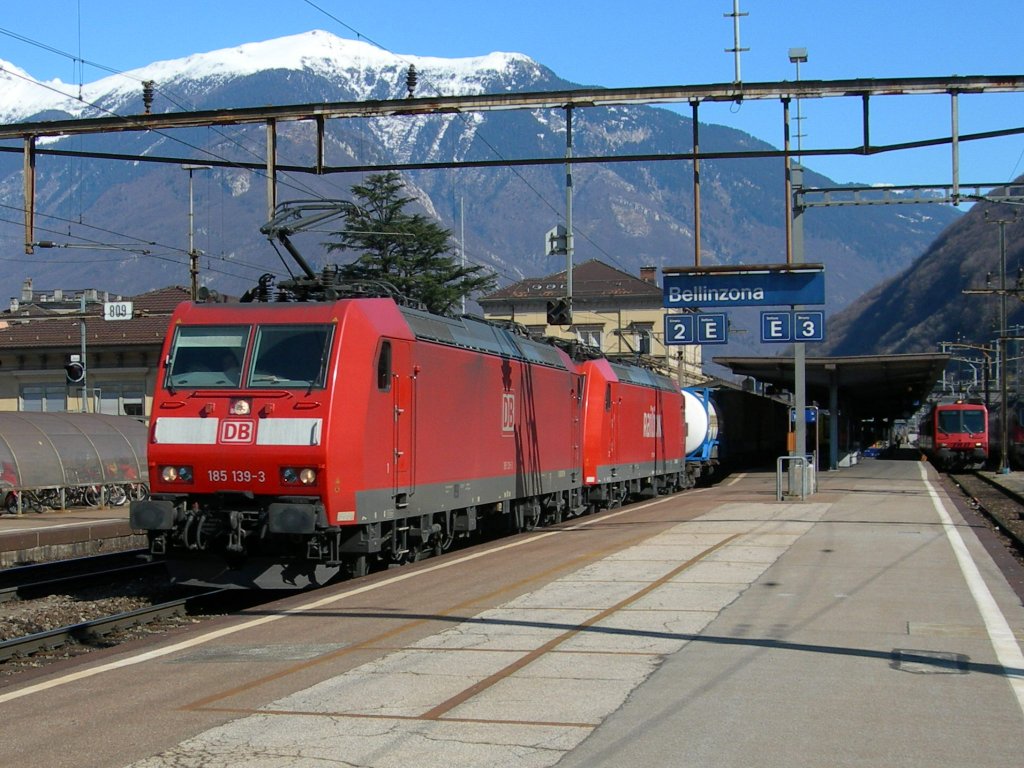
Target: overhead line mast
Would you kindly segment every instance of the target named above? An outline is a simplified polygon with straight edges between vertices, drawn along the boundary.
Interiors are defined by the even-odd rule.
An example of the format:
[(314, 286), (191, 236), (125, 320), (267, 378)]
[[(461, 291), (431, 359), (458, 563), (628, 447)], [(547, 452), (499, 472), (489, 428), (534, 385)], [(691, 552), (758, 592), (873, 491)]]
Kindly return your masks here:
[(750, 15), (745, 12), (740, 12), (739, 7), (739, 0), (733, 0), (733, 11), (723, 15), (727, 18), (731, 17), (733, 20), (733, 30), (734, 44), (733, 48), (725, 49), (725, 52), (734, 54), (734, 66), (735, 70), (734, 83), (738, 85), (742, 84), (741, 71), (741, 53), (751, 50), (740, 46), (740, 27), (739, 18)]

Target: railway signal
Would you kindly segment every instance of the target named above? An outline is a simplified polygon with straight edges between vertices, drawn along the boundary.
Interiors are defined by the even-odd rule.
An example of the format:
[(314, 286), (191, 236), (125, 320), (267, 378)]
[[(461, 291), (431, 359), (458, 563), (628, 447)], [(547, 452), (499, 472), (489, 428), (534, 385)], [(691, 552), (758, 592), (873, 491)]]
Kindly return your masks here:
[(68, 384), (80, 384), (84, 382), (86, 372), (84, 363), (81, 359), (80, 355), (72, 354), (65, 366), (66, 376), (66, 380)]

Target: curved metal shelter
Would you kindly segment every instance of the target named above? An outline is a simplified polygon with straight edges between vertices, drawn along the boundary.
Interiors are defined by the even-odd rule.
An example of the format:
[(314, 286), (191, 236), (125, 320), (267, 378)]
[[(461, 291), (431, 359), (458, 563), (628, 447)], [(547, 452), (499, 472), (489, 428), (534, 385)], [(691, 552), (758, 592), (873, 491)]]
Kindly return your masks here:
[(16, 490), (67, 487), (99, 484), (148, 482), (146, 458), (147, 426), (132, 417), (99, 414), (60, 412), (50, 413), (23, 412), (0, 412), (0, 487)]

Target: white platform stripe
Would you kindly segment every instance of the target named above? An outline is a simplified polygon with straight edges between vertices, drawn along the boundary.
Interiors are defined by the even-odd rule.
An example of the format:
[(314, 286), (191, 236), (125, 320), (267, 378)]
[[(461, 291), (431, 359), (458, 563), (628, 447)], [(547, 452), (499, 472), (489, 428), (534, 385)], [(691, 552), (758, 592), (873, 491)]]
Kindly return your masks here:
[(942, 523), (946, 535), (971, 594), (980, 612), (997, 658), (1024, 714), (1024, 656), (1014, 634), (970, 554), (941, 497), (927, 476), (924, 462), (919, 464), (919, 470), (935, 509)]

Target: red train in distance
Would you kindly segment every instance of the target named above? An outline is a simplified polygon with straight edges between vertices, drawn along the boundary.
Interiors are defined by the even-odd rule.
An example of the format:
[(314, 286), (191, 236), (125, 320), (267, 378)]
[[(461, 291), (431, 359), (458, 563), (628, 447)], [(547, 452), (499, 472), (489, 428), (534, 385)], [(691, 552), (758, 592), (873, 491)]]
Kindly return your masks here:
[(180, 583), (260, 588), (303, 588), (440, 553), (462, 537), (519, 531), (620, 504), (627, 499), (672, 492), (694, 485), (694, 470), (684, 462), (684, 399), (673, 381), (646, 369), (572, 351), (481, 320), (438, 316), (382, 298), (345, 298), (321, 301), (261, 301), (233, 304), (183, 303), (173, 315), (161, 359), (152, 412), (148, 458), (152, 499), (131, 503), (131, 526), (147, 531), (151, 552), (165, 557), (174, 579)]
[(932, 405), (921, 422), (919, 429), (919, 446), (940, 469), (950, 470), (980, 468), (988, 461), (990, 448), (988, 411), (983, 403), (958, 400), (953, 402), (942, 402)]

